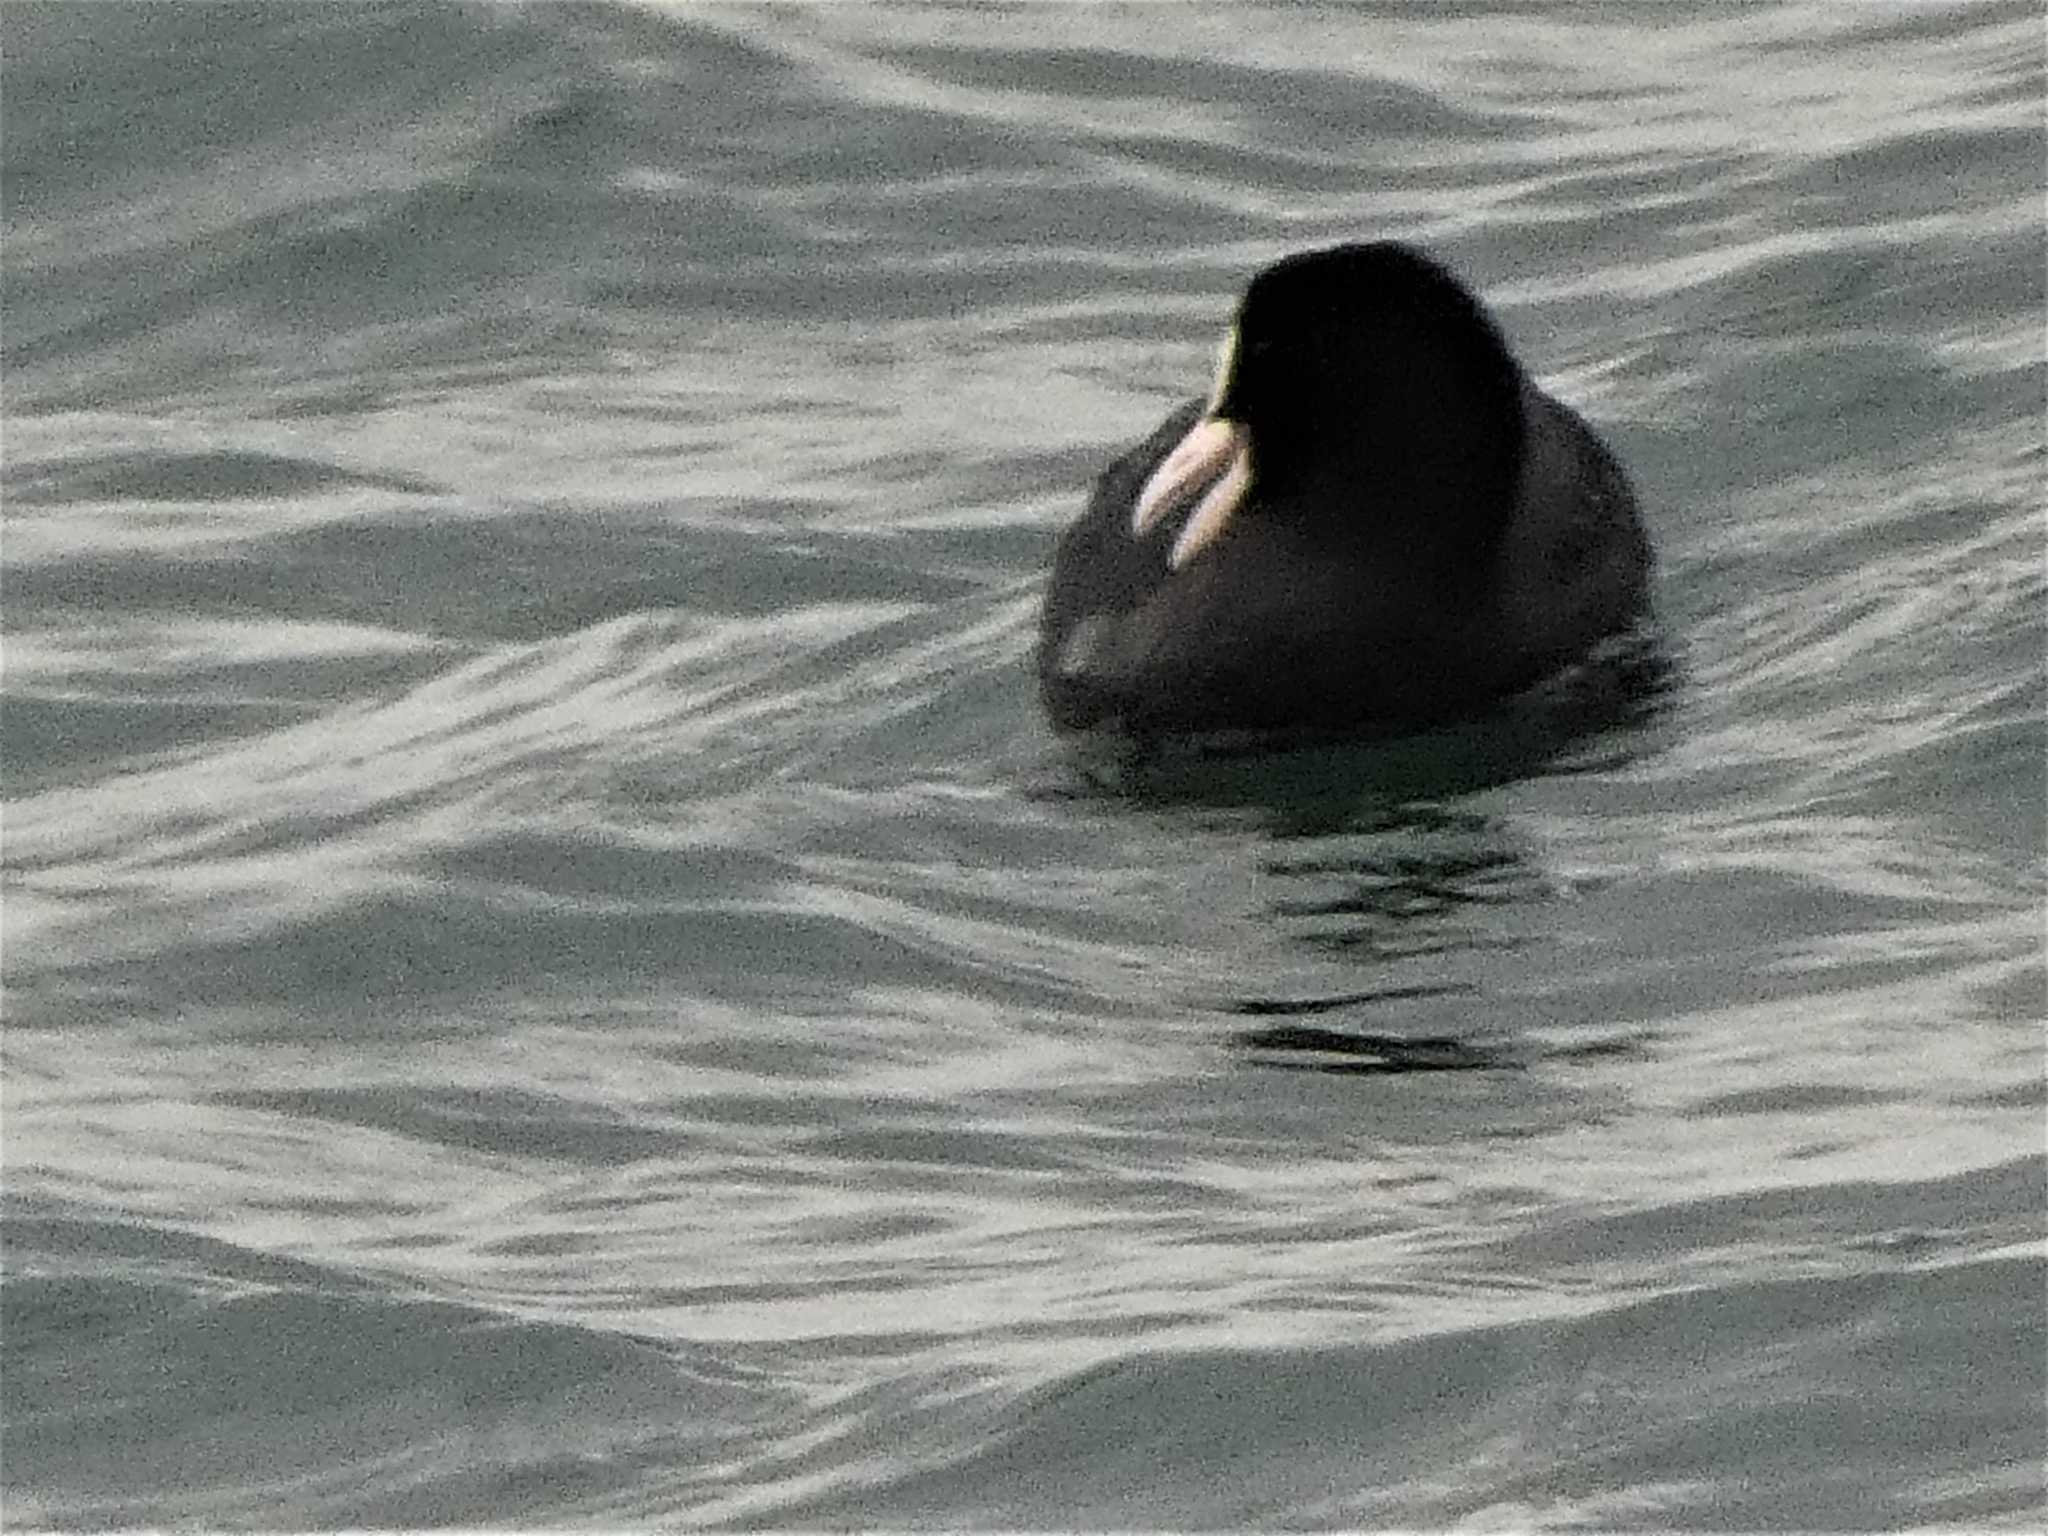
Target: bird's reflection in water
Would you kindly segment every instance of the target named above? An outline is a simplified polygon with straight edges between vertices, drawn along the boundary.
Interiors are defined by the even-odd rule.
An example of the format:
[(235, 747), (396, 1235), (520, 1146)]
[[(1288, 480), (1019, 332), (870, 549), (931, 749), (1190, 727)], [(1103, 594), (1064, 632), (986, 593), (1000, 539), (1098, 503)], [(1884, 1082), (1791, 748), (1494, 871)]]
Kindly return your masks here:
[(1553, 898), (1557, 883), (1506, 819), (1457, 804), (1461, 798), (1527, 777), (1596, 771), (1626, 762), (1653, 747), (1652, 720), (1671, 673), (1663, 651), (1648, 640), (1567, 688), (1524, 698), (1481, 720), (1397, 739), (1297, 744), (1276, 753), (1270, 742), (1215, 740), (1171, 754), (1155, 751), (1122, 760), (1119, 789), (1154, 806), (1197, 807), (1255, 819), (1271, 842), (1258, 867), (1274, 891), (1263, 910), (1287, 941), (1371, 976), (1439, 956), (1444, 979), (1304, 996), (1238, 995), (1221, 1006), (1252, 1023), (1232, 1038), (1248, 1060), (1262, 1065), (1357, 1074), (1517, 1069), (1528, 1053), (1511, 1041), (1464, 1038), (1444, 1030), (1445, 1001), (1479, 994), (1478, 986), (1450, 975), (1459, 956), (1516, 950), (1528, 942), (1500, 920), (1504, 910)]
[[(1340, 832), (1293, 832), (1260, 865), (1278, 891), (1264, 909), (1289, 941), (1377, 972), (1423, 957), (1444, 957), (1446, 970), (1457, 955), (1486, 950), (1512, 950), (1524, 941), (1489, 924), (1490, 911), (1547, 896), (1552, 885), (1498, 818), (1434, 804), (1412, 803), (1384, 807)], [(1355, 1074), (1471, 1070), (1520, 1066), (1511, 1046), (1412, 1030), (1417, 1014), (1441, 1017), (1440, 1001), (1479, 993), (1472, 982), (1448, 980), (1302, 997), (1240, 997), (1229, 1005), (1238, 1016), (1269, 1021), (1238, 1032), (1233, 1042), (1260, 1064)]]
[[(1387, 1074), (1421, 1071), (1456, 1071), (1517, 1066), (1518, 1062), (1496, 1049), (1479, 1047), (1453, 1038), (1376, 1033), (1290, 1021), (1239, 1030), (1232, 1041), (1251, 1061), (1268, 1066), (1353, 1074)], [(1305, 1016), (1383, 1008), (1414, 1000), (1473, 993), (1476, 989), (1463, 983), (1434, 986), (1408, 986), (1301, 999), (1244, 998), (1233, 1004), (1230, 1011), (1245, 1017)]]
[(1268, 911), (1287, 925), (1292, 939), (1323, 951), (1385, 961), (1465, 949), (1514, 947), (1520, 940), (1483, 932), (1478, 924), (1467, 921), (1473, 910), (1499, 907), (1548, 894), (1549, 884), (1492, 818), (1411, 804), (1390, 817), (1376, 835), (1321, 838), (1319, 852), (1295, 857), (1275, 856), (1262, 862), (1263, 872), (1298, 893), (1273, 900)]

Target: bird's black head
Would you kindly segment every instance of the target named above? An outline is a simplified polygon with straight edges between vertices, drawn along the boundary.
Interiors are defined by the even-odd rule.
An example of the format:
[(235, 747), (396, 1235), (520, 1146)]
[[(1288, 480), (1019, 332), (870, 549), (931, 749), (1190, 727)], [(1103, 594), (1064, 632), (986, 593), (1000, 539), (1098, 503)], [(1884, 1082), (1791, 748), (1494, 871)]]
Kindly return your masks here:
[(1428, 257), (1396, 242), (1339, 246), (1288, 257), (1258, 273), (1242, 298), (1210, 414), (1242, 425), (1249, 437), (1253, 495), (1266, 514), (1326, 516), (1331, 507), (1358, 507), (1360, 538), (1404, 544), (1417, 553), (1460, 551), (1464, 559), (1499, 536), (1511, 509), (1523, 445), (1522, 375), (1487, 311), (1456, 277)]

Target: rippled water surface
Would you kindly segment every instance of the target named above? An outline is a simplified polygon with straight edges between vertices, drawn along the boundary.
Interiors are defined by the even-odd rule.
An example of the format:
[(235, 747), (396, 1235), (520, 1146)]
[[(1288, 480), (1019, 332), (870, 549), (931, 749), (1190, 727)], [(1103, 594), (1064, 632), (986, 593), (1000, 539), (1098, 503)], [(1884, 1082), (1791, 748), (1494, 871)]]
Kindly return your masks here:
[[(4, 9), (5, 1192), (0, 1383), (8, 1524), (350, 1525), (2031, 1527), (2048, 1516), (2044, 616), (2044, 36), (2039, 5), (1671, 4), (1648, 7), (810, 9), (10, 5)], [(1283, 251), (1388, 235), (1427, 244), (1484, 292), (1531, 371), (1591, 417), (1632, 471), (1656, 545), (1665, 688), (1631, 711), (1555, 688), (1425, 739), (1107, 772), (1056, 744), (1036, 713), (1029, 659), (1049, 551), (1100, 466), (1201, 385), (1236, 287)]]

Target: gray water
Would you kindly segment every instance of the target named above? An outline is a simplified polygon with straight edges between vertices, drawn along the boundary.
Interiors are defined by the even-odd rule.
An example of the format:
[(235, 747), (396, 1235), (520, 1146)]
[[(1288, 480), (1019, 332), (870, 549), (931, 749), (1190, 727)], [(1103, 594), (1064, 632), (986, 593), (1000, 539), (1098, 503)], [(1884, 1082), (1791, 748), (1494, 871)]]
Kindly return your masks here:
[[(11, 5), (0, 11), (4, 226), (5, 1063), (0, 1482), (8, 1525), (2034, 1527), (2048, 1517), (2045, 425), (2044, 16), (2038, 4), (1671, 4), (1627, 7), (815, 9)], [(1283, 251), (1380, 236), (1424, 243), (1482, 291), (1533, 373), (1592, 419), (1632, 471), (1656, 545), (1665, 688), (1644, 708), (1602, 710), (1559, 690), (1426, 739), (1108, 774), (1055, 743), (1036, 711), (1028, 657), (1050, 547), (1101, 466), (1201, 384), (1237, 286)]]

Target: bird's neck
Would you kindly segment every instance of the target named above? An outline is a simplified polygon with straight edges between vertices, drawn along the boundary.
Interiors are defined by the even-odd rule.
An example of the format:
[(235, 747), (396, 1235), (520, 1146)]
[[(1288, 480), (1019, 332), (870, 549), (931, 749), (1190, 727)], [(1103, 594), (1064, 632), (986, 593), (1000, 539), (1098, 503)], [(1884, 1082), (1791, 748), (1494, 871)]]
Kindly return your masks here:
[[(1254, 438), (1251, 446), (1256, 491), (1263, 508), (1275, 517), (1299, 522), (1304, 535), (1318, 542), (1401, 555), (1420, 566), (1454, 572), (1476, 569), (1499, 545), (1515, 501), (1521, 449), (1519, 432), (1483, 438), (1452, 431), (1412, 430), (1404, 434), (1360, 430), (1354, 422), (1348, 427), (1323, 427), (1297, 441)], [(1347, 516), (1330, 517), (1331, 507), (1347, 508)]]

